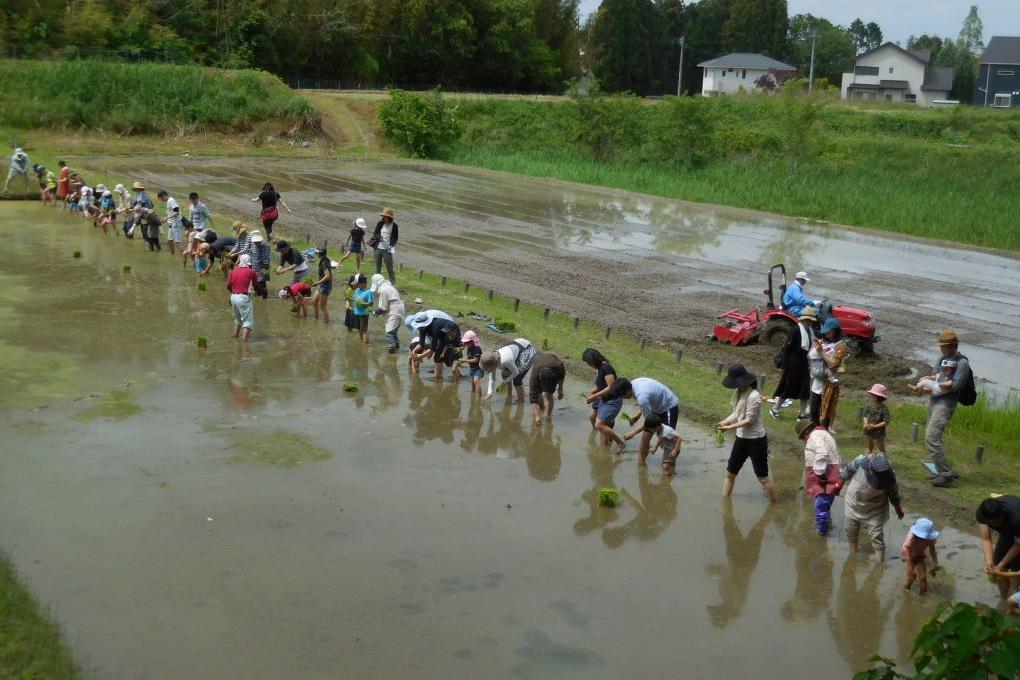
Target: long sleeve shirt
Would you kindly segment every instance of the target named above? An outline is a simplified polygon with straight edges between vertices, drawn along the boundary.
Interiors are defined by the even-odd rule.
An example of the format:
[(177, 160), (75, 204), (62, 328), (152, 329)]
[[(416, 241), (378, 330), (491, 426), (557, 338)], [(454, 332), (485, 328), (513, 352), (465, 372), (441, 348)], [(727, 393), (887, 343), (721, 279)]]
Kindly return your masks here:
[(789, 313), (795, 316), (799, 315), (805, 307), (814, 305), (814, 300), (807, 298), (804, 294), (802, 285), (796, 280), (789, 285), (782, 299), (782, 305)]
[(830, 464), (840, 465), (841, 461), (837, 443), (831, 433), (819, 426), (808, 436), (805, 446), (805, 466), (812, 469), (817, 475), (822, 475)]
[[(961, 354), (957, 353), (954, 357), (947, 358), (957, 361), (955, 373), (953, 374), (952, 387), (944, 391), (937, 395), (933, 393), (930, 398), (933, 403), (946, 403), (955, 407), (959, 400), (960, 392), (971, 373), (971, 369), (968, 359)], [(942, 360), (947, 357), (944, 357), (940, 354), (933, 365), (933, 372), (936, 376), (936, 381), (942, 381), (938, 374), (940, 370)]]
[(899, 507), (901, 503), (900, 495), (894, 472), (889, 471), (891, 482), (888, 489), (884, 490), (873, 488), (867, 479), (866, 467), (870, 457), (861, 454), (850, 463), (843, 477), (850, 480), (845, 490), (845, 513), (847, 517), (860, 521), (879, 521), (883, 523), (888, 520), (888, 506)]
[[(531, 367), (536, 351), (530, 341), (519, 337), (514, 342), (497, 349), (500, 360), (500, 365), (496, 370), (489, 374), (487, 391), (487, 395), (491, 397), (495, 388), (495, 373), (500, 371), (501, 382), (505, 384), (511, 382), (521, 373)], [(528, 356), (522, 357), (522, 352)]]

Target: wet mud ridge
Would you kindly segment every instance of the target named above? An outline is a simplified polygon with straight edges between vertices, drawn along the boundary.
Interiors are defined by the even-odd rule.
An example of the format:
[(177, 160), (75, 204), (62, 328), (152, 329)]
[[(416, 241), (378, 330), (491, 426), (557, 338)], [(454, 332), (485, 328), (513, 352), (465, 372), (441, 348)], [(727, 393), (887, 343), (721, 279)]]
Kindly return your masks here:
[(764, 302), (765, 273), (771, 264), (785, 262), (790, 272), (807, 268), (813, 278), (808, 294), (871, 311), (879, 324), (881, 364), (859, 364), (861, 381), (906, 374), (908, 364), (931, 360), (934, 334), (943, 327), (955, 327), (984, 377), (994, 375), (994, 389), (1020, 388), (1020, 365), (1015, 330), (1020, 324), (1018, 261), (1010, 257), (889, 237), (735, 209), (697, 205), (625, 192), (435, 164), (256, 159), (102, 159), (102, 166), (178, 192), (200, 191), (213, 210), (256, 217), (258, 209), (248, 200), (271, 180), (296, 212), (281, 214), (281, 229), (340, 246), (354, 217), (363, 216), (372, 224), (382, 206), (394, 207), (401, 230), (396, 260), (411, 268), (446, 274), (512, 296), (665, 343), (677, 342), (693, 353), (723, 359), (739, 355), (764, 364), (771, 353), (764, 348), (729, 351), (706, 343), (718, 313), (732, 308), (749, 309)]

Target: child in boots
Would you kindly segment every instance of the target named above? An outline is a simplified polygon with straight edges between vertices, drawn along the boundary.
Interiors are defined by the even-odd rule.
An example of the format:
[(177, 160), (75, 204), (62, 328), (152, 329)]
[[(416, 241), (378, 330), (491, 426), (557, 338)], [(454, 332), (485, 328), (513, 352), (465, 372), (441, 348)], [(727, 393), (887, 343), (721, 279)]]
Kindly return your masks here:
[(935, 574), (939, 568), (938, 558), (936, 550), (936, 540), (941, 532), (934, 530), (934, 523), (926, 517), (922, 517), (915, 522), (908, 533), (902, 547), (901, 553), (904, 559), (904, 566), (906, 577), (904, 590), (910, 590), (915, 580), (919, 582), (920, 594), (926, 594), (928, 587), (928, 572), (926, 566), (926, 553), (930, 554), (933, 564), (931, 575)]
[(831, 526), (830, 508), (843, 485), (841, 474), (841, 460), (836, 442), (829, 430), (806, 419), (798, 422), (795, 427), (796, 435), (805, 441), (805, 481), (804, 485), (805, 493), (814, 499), (814, 509), (817, 535), (827, 536)]

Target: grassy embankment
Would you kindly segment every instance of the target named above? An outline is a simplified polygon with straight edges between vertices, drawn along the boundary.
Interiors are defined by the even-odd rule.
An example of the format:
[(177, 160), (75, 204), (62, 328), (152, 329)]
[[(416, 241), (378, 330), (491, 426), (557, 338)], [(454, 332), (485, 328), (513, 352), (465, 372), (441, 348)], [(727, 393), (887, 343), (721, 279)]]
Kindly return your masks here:
[(827, 101), (810, 110), (786, 98), (758, 96), (645, 103), (614, 98), (587, 109), (569, 101), (535, 101), (475, 98), (457, 100), (465, 131), (445, 157), (449, 162), (630, 190), (693, 201), (736, 206), (1001, 249), (1020, 251), (1020, 233), (1014, 225), (1020, 206), (1020, 113), (960, 107), (951, 109), (863, 108)]
[(12, 680), (71, 680), (83, 677), (61, 639), (58, 626), (42, 613), (38, 603), (18, 580), (10, 561), (0, 554), (0, 677)]

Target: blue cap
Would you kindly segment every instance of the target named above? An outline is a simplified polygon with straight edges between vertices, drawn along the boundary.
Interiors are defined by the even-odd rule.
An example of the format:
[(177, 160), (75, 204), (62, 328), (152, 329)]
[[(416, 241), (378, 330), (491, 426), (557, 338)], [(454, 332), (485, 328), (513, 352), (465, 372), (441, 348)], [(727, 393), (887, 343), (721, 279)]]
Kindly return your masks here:
[(929, 518), (923, 517), (916, 521), (909, 531), (920, 538), (930, 540), (937, 539), (940, 534), (939, 531), (934, 530), (934, 523)]

